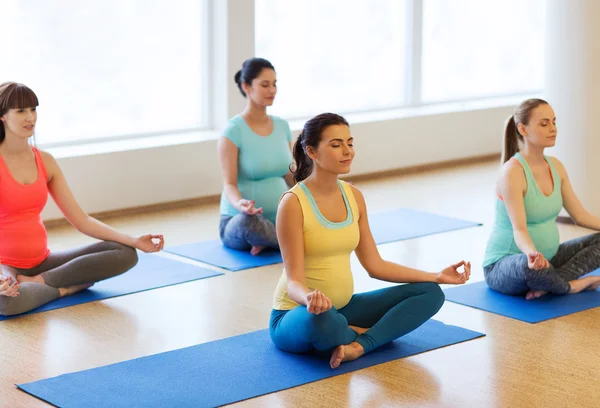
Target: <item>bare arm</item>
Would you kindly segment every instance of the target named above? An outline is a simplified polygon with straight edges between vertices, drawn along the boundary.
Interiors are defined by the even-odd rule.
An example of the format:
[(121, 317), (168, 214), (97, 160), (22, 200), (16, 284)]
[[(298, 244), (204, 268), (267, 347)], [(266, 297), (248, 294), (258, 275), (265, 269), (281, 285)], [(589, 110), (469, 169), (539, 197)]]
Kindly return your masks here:
[[(439, 273), (433, 273), (411, 268), (387, 261), (383, 260), (379, 253), (370, 229), (367, 212), (366, 203), (362, 194), (357, 188), (351, 186), (359, 208), (359, 223), (360, 239), (359, 244), (355, 252), (361, 264), (365, 269), (370, 277), (381, 280), (398, 283), (426, 282), (449, 283), (463, 283), (468, 279), (470, 272), (470, 264), (462, 262), (447, 268)], [(465, 264), (465, 274), (456, 273), (456, 269)]]
[[(51, 195), (59, 208), (69, 222), (79, 231), (84, 234), (97, 239), (107, 241), (113, 241), (149, 252), (154, 252), (162, 249), (164, 242), (161, 235), (147, 235), (136, 238), (121, 232), (99, 221), (85, 213), (79, 205), (72, 193), (69, 187), (62, 171), (53, 156), (45, 152), (41, 152), (42, 156), (48, 175), (48, 188)], [(155, 244), (152, 242), (152, 238), (159, 239), (159, 243)]]
[(239, 211), (246, 214), (251, 215), (261, 214), (263, 212), (262, 208), (254, 208), (254, 201), (248, 200), (243, 198), (237, 184), (238, 172), (238, 148), (233, 142), (226, 137), (222, 136), (218, 142), (218, 151), (219, 159), (224, 180), (224, 192), (226, 197), (233, 207)]
[(307, 305), (307, 296), (312, 290), (307, 287), (305, 283), (304, 263), (303, 215), (300, 203), (294, 194), (288, 193), (283, 196), (278, 208), (276, 228), (277, 230), (277, 235), (284, 264), (287, 280), (287, 288), (288, 294), (292, 300), (301, 305)]
[(238, 204), (242, 198), (242, 196), (238, 188), (237, 182), (238, 174), (238, 148), (233, 142), (226, 137), (223, 136), (219, 138), (218, 145), (218, 151), (219, 159), (223, 176), (224, 190), (225, 195), (230, 203), (237, 209), (240, 210)]
[(566, 170), (563, 164), (556, 158), (551, 158), (561, 178), (561, 184), (562, 186), (561, 190), (564, 206), (564, 207), (577, 225), (596, 230), (600, 230), (600, 218), (590, 213), (585, 209), (576, 195), (571, 184)]
[(524, 201), (524, 197), (527, 187), (526, 179), (521, 164), (510, 160), (504, 167), (498, 182), (498, 190), (503, 199), (512, 225), (515, 242), (521, 251), (526, 254), (536, 253), (537, 250), (528, 231)]

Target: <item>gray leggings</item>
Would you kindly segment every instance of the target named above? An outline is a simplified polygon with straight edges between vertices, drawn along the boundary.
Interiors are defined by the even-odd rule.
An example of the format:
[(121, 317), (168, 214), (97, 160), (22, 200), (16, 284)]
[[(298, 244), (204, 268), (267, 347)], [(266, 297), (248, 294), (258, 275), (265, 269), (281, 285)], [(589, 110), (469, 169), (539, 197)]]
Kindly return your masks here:
[(80, 284), (93, 283), (119, 275), (131, 269), (138, 261), (136, 249), (114, 242), (100, 242), (73, 250), (51, 253), (48, 258), (38, 265), (29, 269), (16, 268), (3, 265), (4, 273), (14, 277), (18, 274), (29, 276), (42, 276), (46, 284), (26, 282), (20, 284), (20, 295), (16, 297), (9, 297), (0, 295), (0, 314), (5, 316), (19, 314), (35, 309), (60, 297), (58, 288), (64, 288)]
[(239, 214), (233, 217), (221, 215), (220, 222), (220, 236), (224, 245), (230, 248), (238, 250), (250, 250), (252, 246), (259, 246), (279, 249), (279, 246), (276, 234), (276, 229), (274, 224), (262, 215), (253, 215)]
[(521, 254), (506, 256), (495, 263), (484, 268), (485, 279), (489, 287), (499, 292), (511, 295), (521, 295), (530, 290), (539, 290), (557, 294), (567, 294), (571, 288), (568, 282), (600, 268), (600, 232), (562, 243), (559, 247), (556, 255), (550, 260), (551, 268), (536, 270), (529, 269), (526, 254)]

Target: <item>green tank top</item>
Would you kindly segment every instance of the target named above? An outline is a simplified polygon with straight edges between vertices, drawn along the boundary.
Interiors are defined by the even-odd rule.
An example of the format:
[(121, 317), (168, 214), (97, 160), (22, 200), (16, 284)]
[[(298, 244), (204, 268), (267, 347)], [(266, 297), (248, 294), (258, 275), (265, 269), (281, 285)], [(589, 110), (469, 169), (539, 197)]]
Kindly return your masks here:
[[(532, 172), (526, 161), (518, 152), (514, 157), (521, 163), (526, 177), (527, 189), (524, 199), (524, 204), (528, 231), (537, 250), (542, 253), (547, 260), (551, 260), (555, 255), (559, 246), (559, 235), (556, 220), (563, 206), (561, 187), (561, 180), (551, 160), (545, 155), (545, 159), (549, 164), (554, 182), (553, 192), (548, 196), (544, 195), (538, 187)], [(496, 203), (495, 221), (492, 233), (488, 242), (483, 263), (484, 267), (493, 264), (505, 256), (523, 253), (516, 244), (514, 239), (513, 228), (504, 203), (501, 199), (497, 198)]]

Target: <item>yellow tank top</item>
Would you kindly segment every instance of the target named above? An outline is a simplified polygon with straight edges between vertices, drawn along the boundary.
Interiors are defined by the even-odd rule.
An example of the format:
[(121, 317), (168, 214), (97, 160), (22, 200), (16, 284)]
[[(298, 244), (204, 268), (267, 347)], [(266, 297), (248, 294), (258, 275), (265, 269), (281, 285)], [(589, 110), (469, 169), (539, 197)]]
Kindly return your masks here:
[[(311, 290), (318, 289), (330, 298), (334, 307), (339, 309), (347, 305), (353, 294), (353, 277), (350, 266), (350, 255), (358, 245), (360, 237), (358, 224), (359, 212), (355, 198), (350, 185), (340, 180), (338, 181), (346, 206), (347, 218), (344, 222), (334, 223), (327, 220), (321, 213), (312, 195), (306, 186), (301, 182), (288, 191), (298, 198), (303, 214), (304, 257), (306, 286)], [(277, 286), (274, 297), (273, 308), (277, 310), (290, 310), (299, 305), (290, 298), (287, 292), (287, 276), (284, 270)]]

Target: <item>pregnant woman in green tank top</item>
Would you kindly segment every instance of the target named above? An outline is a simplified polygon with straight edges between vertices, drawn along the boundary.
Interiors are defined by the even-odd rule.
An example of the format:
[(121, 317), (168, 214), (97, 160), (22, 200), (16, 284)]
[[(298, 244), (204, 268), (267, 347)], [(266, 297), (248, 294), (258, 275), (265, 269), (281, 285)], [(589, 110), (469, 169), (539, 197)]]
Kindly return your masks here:
[(496, 189), (497, 194), (495, 224), (487, 246), (483, 267), (486, 281), (492, 289), (511, 295), (525, 295), (527, 299), (537, 298), (547, 293), (571, 294), (600, 287), (600, 277), (580, 277), (600, 267), (600, 234), (596, 233), (560, 244), (556, 220), (563, 206), (578, 225), (600, 231), (600, 219), (586, 211), (574, 193), (564, 166), (558, 159), (544, 155), (544, 150), (555, 145), (557, 131), (554, 111), (548, 103), (540, 99), (530, 99), (521, 103), (507, 122), (506, 127), (502, 161), (503, 165)]

